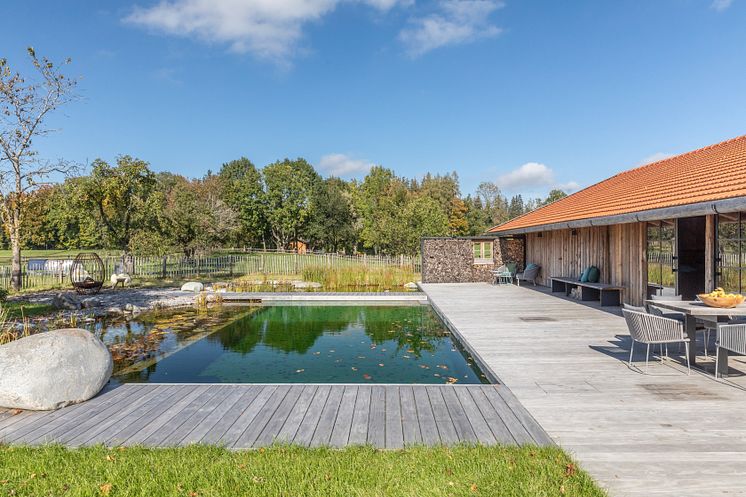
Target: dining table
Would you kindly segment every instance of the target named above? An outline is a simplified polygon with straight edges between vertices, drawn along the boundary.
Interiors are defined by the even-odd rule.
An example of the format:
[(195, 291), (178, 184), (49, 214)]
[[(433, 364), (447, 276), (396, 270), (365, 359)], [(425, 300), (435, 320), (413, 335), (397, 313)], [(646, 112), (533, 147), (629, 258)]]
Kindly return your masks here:
[[(690, 365), (695, 366), (697, 353), (696, 346), (696, 340), (697, 320), (708, 321), (714, 323), (725, 323), (738, 318), (746, 318), (746, 304), (732, 308), (723, 308), (711, 307), (698, 300), (693, 301), (671, 300), (646, 300), (648, 305), (669, 311), (678, 312), (684, 315), (684, 330), (690, 341), (689, 354)], [(717, 351), (718, 357), (718, 375), (728, 376), (728, 350), (720, 347)]]

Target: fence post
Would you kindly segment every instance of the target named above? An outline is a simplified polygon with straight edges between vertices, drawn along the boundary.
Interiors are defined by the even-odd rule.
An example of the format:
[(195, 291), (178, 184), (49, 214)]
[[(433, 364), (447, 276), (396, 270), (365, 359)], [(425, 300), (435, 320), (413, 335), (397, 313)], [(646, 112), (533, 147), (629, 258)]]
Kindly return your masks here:
[(167, 257), (168, 256), (164, 255), (162, 261), (162, 278), (164, 279), (166, 278), (167, 266)]

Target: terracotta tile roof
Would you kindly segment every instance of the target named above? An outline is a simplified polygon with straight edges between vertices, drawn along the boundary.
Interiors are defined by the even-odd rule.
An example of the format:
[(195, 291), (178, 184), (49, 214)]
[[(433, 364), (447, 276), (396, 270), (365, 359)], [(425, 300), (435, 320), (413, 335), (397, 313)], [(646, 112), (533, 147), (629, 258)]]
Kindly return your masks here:
[(543, 207), (490, 229), (492, 233), (593, 218), (633, 213), (655, 209), (746, 196), (746, 135), (652, 163), (623, 172)]

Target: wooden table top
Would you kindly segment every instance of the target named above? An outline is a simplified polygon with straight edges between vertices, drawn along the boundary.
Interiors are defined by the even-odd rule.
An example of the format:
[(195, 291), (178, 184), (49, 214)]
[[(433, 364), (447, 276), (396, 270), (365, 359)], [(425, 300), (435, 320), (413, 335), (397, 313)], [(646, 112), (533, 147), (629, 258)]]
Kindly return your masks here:
[(746, 305), (741, 305), (734, 308), (720, 308), (710, 307), (699, 301), (680, 301), (648, 300), (645, 302), (656, 307), (675, 311), (694, 316), (746, 316)]

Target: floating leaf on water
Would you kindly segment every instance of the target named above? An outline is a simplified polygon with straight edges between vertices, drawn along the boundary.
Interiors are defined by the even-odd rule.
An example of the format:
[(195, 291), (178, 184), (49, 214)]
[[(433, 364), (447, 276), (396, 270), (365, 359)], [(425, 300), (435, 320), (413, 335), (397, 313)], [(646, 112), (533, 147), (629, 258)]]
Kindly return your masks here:
[(419, 367), (423, 369), (429, 369), (429, 366), (428, 366), (424, 364), (420, 364)]
[(372, 377), (368, 374), (363, 374), (363, 378), (366, 380), (370, 380)]
[(304, 369), (300, 369), (296, 370), (296, 373), (303, 373), (304, 371)]
[(440, 364), (438, 364), (437, 367), (444, 370), (448, 370), (449, 369), (446, 365)]
[(378, 366), (380, 367), (384, 367), (384, 364), (383, 363), (379, 363)]
[(408, 359), (411, 357), (408, 355), (403, 355), (402, 358), (404, 359)]
[(447, 377), (447, 379), (446, 383), (449, 384), (453, 384), (459, 381), (457, 380), (459, 379), (452, 377)]
[(440, 377), (442, 376), (438, 373), (434, 373), (434, 376), (436, 377)]
[(352, 372), (353, 371), (357, 371), (359, 369), (355, 367), (351, 367)]

